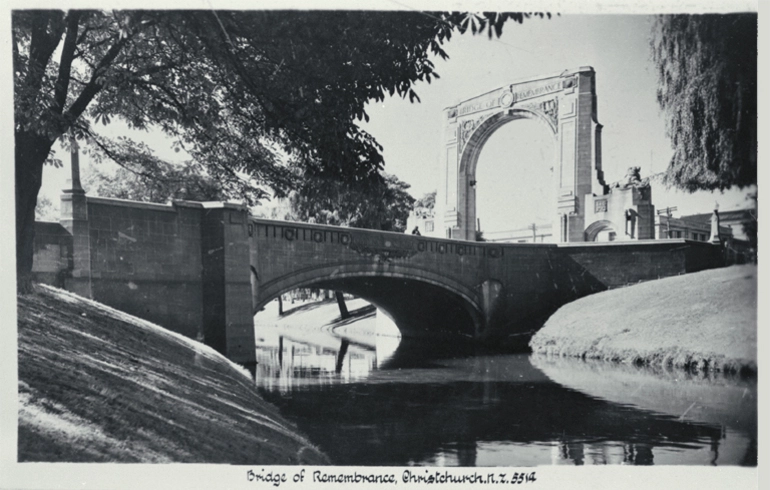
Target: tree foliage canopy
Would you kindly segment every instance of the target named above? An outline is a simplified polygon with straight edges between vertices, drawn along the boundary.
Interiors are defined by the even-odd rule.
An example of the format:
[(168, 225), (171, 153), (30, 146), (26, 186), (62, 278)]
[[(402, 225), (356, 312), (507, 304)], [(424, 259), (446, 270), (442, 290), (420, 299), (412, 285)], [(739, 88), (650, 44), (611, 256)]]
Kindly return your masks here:
[(417, 200), (414, 205), (415, 208), (434, 209), (437, 191), (432, 191), (423, 195), (423, 197)]
[(207, 201), (227, 201), (229, 197), (218, 181), (209, 176), (205, 169), (194, 163), (186, 165), (175, 165), (159, 161), (152, 174), (136, 173), (124, 168), (120, 168), (114, 173), (109, 173), (99, 170), (94, 170), (86, 176), (83, 183), (85, 188), (97, 196), (132, 200), (146, 202), (164, 203), (174, 200)]
[[(419, 100), (412, 84), (438, 77), (429, 56), (447, 57), (441, 46), (457, 29), (500, 33), (507, 18), (522, 21), (526, 14), (484, 14), (330, 11), (70, 11), (14, 11), (15, 104), (17, 132), (34, 132), (51, 141), (68, 132), (92, 145), (98, 153), (127, 166), (133, 163), (121, 153), (127, 142), (108, 141), (91, 127), (94, 122), (107, 124), (119, 116), (133, 128), (146, 129), (157, 127), (178, 140), (197, 162), (207, 165), (222, 180), (246, 180), (245, 185), (267, 185), (279, 191), (291, 188), (290, 173), (279, 163), (284, 151), (296, 156), (309, 170), (354, 180), (367, 178), (382, 168), (383, 161), (378, 143), (354, 122), (367, 118), (365, 103), (395, 94)], [(54, 51), (61, 44), (59, 60), (54, 59)]]
[(316, 176), (307, 178), (299, 190), (291, 192), (289, 199), (291, 207), (291, 218), (301, 221), (309, 221), (321, 224), (337, 225), (397, 232), (404, 232), (409, 214), (413, 207), (415, 200), (407, 191), (410, 186), (393, 175), (386, 174), (381, 178), (361, 184), (353, 185), (333, 178)]
[(726, 189), (735, 186), (742, 188), (757, 183), (757, 14), (722, 15), (660, 15), (654, 21), (651, 41), (652, 57), (658, 72), (659, 86), (656, 99), (667, 117), (667, 128), (674, 151), (666, 176), (666, 181), (688, 191)]
[(448, 57), (441, 47), (457, 30), (499, 36), (506, 20), (521, 22), (531, 14), (505, 13), (290, 11), (172, 11), (16, 10), (12, 14), (14, 80), (17, 262), (21, 274), (31, 269), (35, 203), (42, 179), (42, 168), (55, 142), (75, 137), (83, 148), (102, 158), (109, 158), (137, 172), (153, 172), (141, 167), (152, 158), (135, 158), (142, 146), (126, 138), (116, 141), (98, 133), (93, 127), (119, 118), (138, 129), (159, 128), (172, 137), (225, 188), (251, 202), (266, 195), (265, 186), (280, 195), (296, 187), (295, 173), (282, 162), (287, 153), (303, 167), (303, 175), (325, 176), (359, 182), (377, 178), (384, 162), (376, 139), (358, 127), (355, 120), (368, 119), (364, 104), (395, 94), (418, 101), (413, 84), (438, 78), (430, 56)]

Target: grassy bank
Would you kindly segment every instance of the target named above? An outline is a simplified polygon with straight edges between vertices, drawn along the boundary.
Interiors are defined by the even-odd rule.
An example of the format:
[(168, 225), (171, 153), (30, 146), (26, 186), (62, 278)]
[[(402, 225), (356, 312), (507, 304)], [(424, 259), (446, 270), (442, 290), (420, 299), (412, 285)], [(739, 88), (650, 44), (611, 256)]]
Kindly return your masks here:
[(757, 373), (757, 266), (744, 265), (711, 270), (653, 281), (595, 294), (565, 305), (552, 316), (530, 342), (533, 352), (558, 356), (572, 356), (632, 363), (679, 367), (694, 370)]
[(37, 293), (18, 298), (19, 426), (18, 461), (75, 462), (186, 462), (246, 464), (325, 464), (329, 461), (271, 406), (259, 396), (249, 373), (205, 346), (133, 317), (62, 291), (40, 285)]

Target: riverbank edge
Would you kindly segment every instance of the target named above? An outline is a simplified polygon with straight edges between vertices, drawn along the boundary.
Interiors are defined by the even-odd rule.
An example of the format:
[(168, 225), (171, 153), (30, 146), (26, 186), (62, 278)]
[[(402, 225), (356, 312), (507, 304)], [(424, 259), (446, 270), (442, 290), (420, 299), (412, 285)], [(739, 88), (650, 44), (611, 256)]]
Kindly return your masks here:
[(722, 372), (756, 377), (757, 369), (757, 265), (740, 265), (666, 278), (598, 293), (577, 300), (561, 307), (532, 338), (529, 345), (534, 355), (591, 359), (631, 364), (680, 369), (696, 372)]
[(328, 458), (292, 423), (282, 417), (278, 409), (260, 395), (248, 370), (230, 361), (206, 345), (91, 300), (49, 286), (37, 285), (34, 293), (17, 297), (18, 325), (18, 441), (17, 456), (19, 462), (104, 462), (254, 464), (329, 464)]

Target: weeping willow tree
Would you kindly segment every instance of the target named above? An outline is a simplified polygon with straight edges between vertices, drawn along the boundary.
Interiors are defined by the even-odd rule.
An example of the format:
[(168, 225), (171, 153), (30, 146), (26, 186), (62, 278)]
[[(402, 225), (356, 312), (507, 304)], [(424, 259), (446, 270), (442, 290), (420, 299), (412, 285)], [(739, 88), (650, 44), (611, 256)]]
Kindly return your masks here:
[(733, 187), (742, 188), (757, 184), (757, 15), (753, 13), (722, 15), (660, 15), (653, 22), (651, 41), (652, 58), (658, 71), (657, 100), (666, 118), (668, 132), (674, 152), (666, 173), (665, 182), (690, 192), (698, 190), (723, 190)]

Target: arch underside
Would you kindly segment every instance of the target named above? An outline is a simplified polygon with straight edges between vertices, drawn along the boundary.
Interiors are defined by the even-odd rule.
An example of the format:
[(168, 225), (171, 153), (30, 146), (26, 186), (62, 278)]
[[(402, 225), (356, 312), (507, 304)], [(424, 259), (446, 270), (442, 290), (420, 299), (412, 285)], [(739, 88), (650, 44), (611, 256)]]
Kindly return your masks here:
[[(458, 174), (458, 190), (461, 197), (460, 207), (462, 211), (460, 217), (461, 236), (468, 240), (475, 240), (476, 220), (477, 216), (476, 187), (472, 184), (477, 180), (476, 171), (480, 155), (490, 137), (501, 127), (516, 120), (525, 119), (535, 120), (546, 126), (554, 139), (554, 143), (558, 145), (558, 132), (554, 122), (546, 115), (536, 110), (517, 108), (511, 108), (494, 114), (485, 118), (469, 137), (468, 142), (462, 150)], [(558, 168), (557, 161), (553, 164)]]
[(386, 271), (372, 270), (371, 264), (354, 268), (343, 268), (339, 266), (325, 266), (293, 273), (260, 287), (255, 311), (259, 311), (263, 306), (280, 295), (297, 288), (310, 287), (343, 291), (361, 297), (383, 310), (392, 318), (404, 337), (418, 337), (453, 334), (474, 339), (483, 327), (483, 317), (477, 292), (443, 276), (422, 270), (391, 267)]
[(604, 230), (609, 229), (613, 229), (617, 230), (617, 226), (612, 222), (608, 220), (598, 220), (593, 223), (586, 228), (585, 233), (585, 240), (589, 242), (594, 241), (599, 233)]
[(535, 120), (545, 125), (553, 136), (555, 141), (558, 137), (557, 128), (546, 115), (534, 110), (517, 108), (512, 108), (488, 116), (473, 132), (463, 150), (460, 162), (460, 173), (463, 173), (470, 177), (475, 176), (479, 156), (484, 145), (495, 131), (506, 124), (517, 120), (524, 119)]

